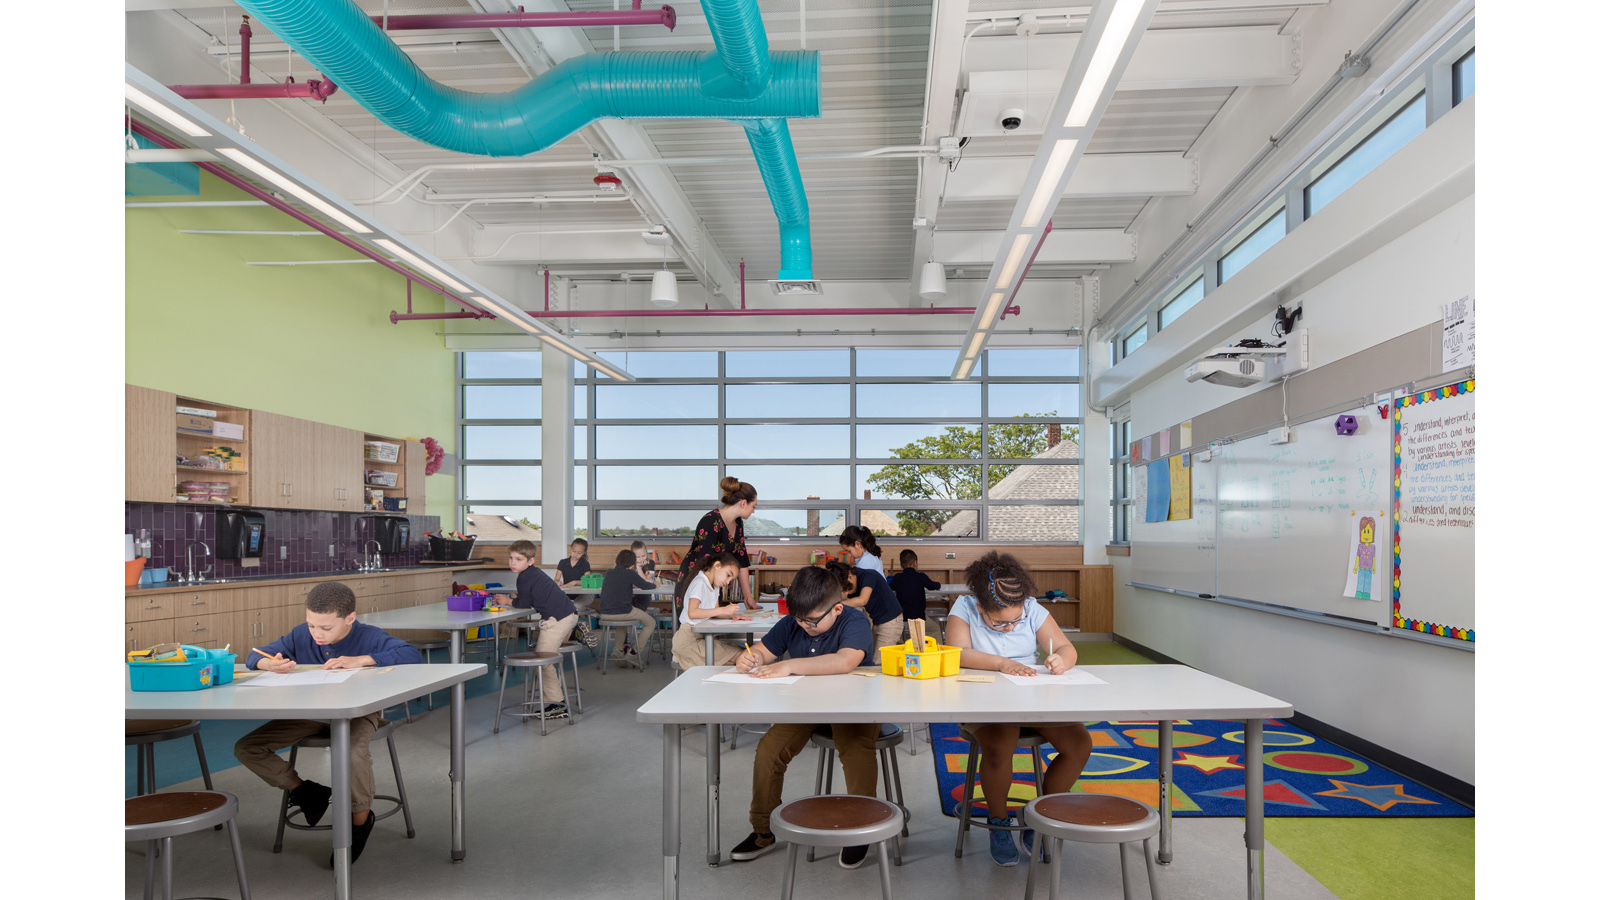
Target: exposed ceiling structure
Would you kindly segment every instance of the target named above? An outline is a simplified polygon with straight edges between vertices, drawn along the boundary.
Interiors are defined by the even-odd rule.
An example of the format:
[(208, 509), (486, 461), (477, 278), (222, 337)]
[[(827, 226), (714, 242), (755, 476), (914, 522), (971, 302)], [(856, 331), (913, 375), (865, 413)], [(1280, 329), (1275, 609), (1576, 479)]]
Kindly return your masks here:
[[(952, 281), (984, 281), (1002, 249), (998, 245), (1040, 144), (1041, 123), (1079, 46), (1093, 3), (1060, 0), (763, 0), (759, 9), (772, 50), (808, 49), (820, 53), (822, 115), (788, 121), (810, 205), (815, 277), (822, 282), (893, 282), (898, 304), (921, 307), (916, 278), (925, 261), (941, 261)], [(345, 201), (379, 219), (393, 215), (407, 233), (451, 265), (525, 268), (580, 280), (613, 280), (667, 266), (683, 280), (698, 281), (724, 306), (738, 306), (740, 260), (752, 285), (779, 277), (779, 228), (743, 128), (733, 122), (702, 119), (602, 119), (541, 153), (514, 160), (468, 156), (422, 143), (388, 128), (341, 90), (327, 99), (205, 101), (218, 118), (233, 113), (254, 137), (252, 104), (288, 106), (320, 143), (370, 171), (370, 192), (342, 186)], [(1329, 0), (1165, 0), (1157, 9), (1049, 221), (1053, 227), (1031, 269), (1031, 279), (1074, 278), (1135, 260), (1141, 214), (1154, 198), (1195, 193), (1204, 169), (1192, 152), (1198, 139), (1239, 88), (1292, 83), (1298, 75), (1301, 34), (1290, 24), (1300, 8), (1325, 6)], [(424, 73), (447, 86), (484, 94), (511, 91), (571, 56), (616, 50), (714, 50), (706, 18), (697, 0), (681, 0), (674, 29), (646, 25), (389, 32)], [(127, 0), (131, 45), (134, 17), (163, 17), (162, 26), (191, 34), (190, 51), (217, 71), (217, 82), (239, 79), (241, 7), (183, 0)], [(387, 0), (357, 2), (371, 16), (515, 11), (612, 11), (620, 0)], [(317, 71), (257, 22), (249, 48), (254, 83), (317, 78)], [(641, 238), (654, 225), (673, 236), (670, 249)], [(603, 191), (594, 177), (614, 172), (622, 186)], [(1009, 131), (1000, 122), (1016, 111), (1021, 124)]]

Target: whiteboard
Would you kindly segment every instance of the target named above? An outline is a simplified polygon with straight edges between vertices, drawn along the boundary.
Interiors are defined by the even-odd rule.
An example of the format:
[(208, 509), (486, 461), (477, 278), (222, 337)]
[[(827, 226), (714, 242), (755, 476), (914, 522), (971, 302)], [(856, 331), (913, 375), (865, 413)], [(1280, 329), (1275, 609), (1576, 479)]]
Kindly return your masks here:
[[(1147, 523), (1144, 517), (1144, 490), (1136, 490), (1132, 520), (1129, 525), (1130, 539), (1139, 548), (1132, 556), (1133, 581), (1190, 593), (1211, 595), (1215, 592), (1216, 468), (1212, 463), (1191, 462), (1192, 517), (1187, 520)], [(1136, 467), (1135, 477), (1141, 485), (1147, 474), (1143, 465)], [(1165, 459), (1154, 464), (1167, 465)]]
[(1392, 430), (1398, 491), (1393, 509), (1394, 547), (1398, 561), (1394, 583), (1394, 628), (1474, 642), (1475, 510), (1475, 382), (1468, 381), (1399, 398), (1396, 402)]
[(1381, 512), (1391, 508), (1389, 441), (1390, 429), (1375, 407), (1347, 410), (1360, 424), (1355, 434), (1338, 435), (1334, 415), (1296, 424), (1292, 443), (1273, 446), (1265, 434), (1220, 447), (1211, 466), (1216, 466), (1216, 594), (1225, 598), (1272, 604), (1377, 625), (1389, 625), (1390, 609), (1385, 574), (1391, 571), (1387, 530), (1377, 536), (1373, 600), (1343, 596), (1352, 558), (1353, 513), (1360, 510), (1378, 510), (1377, 523), (1386, 523)]

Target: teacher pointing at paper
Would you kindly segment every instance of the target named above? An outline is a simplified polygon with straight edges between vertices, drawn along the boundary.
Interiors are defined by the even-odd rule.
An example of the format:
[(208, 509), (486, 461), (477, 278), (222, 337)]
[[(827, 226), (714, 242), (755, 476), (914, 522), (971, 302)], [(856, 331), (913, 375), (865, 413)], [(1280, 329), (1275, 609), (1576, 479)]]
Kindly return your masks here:
[(749, 572), (749, 556), (745, 548), (744, 520), (752, 515), (757, 505), (757, 492), (753, 486), (729, 475), (719, 482), (721, 508), (706, 513), (697, 524), (690, 548), (680, 566), (675, 594), (681, 600), (700, 561), (711, 554), (730, 552), (739, 560), (737, 582), (746, 606), (752, 610), (760, 607), (751, 588)]

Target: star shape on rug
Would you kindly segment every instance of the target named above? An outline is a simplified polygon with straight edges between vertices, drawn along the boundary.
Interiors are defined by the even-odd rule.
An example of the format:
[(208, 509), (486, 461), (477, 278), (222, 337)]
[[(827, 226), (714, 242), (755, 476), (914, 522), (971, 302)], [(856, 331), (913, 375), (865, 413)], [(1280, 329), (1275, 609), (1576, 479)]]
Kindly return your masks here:
[(1437, 805), (1434, 801), (1407, 795), (1402, 784), (1382, 785), (1363, 785), (1344, 782), (1334, 779), (1329, 779), (1331, 783), (1337, 786), (1337, 790), (1316, 792), (1320, 796), (1336, 797), (1364, 802), (1380, 811), (1386, 811), (1396, 805), (1407, 803)]
[(1182, 758), (1173, 761), (1173, 765), (1185, 765), (1194, 767), (1209, 774), (1228, 769), (1241, 769), (1245, 767), (1238, 763), (1238, 755), (1216, 756), (1206, 756), (1179, 751)]

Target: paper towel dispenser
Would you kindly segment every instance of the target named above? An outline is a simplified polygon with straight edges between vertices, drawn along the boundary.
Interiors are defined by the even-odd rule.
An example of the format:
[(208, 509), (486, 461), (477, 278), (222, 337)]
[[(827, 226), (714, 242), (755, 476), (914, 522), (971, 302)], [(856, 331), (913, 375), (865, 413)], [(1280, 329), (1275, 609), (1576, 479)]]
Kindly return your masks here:
[(220, 559), (231, 559), (236, 560), (261, 557), (265, 544), (265, 521), (263, 515), (249, 510), (223, 509), (216, 513), (215, 556)]

